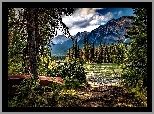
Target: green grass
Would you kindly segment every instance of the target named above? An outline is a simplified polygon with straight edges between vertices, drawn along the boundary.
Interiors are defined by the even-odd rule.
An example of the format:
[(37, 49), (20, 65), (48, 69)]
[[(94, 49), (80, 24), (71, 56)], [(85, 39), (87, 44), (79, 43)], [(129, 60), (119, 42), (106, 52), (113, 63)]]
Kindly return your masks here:
[(88, 73), (88, 72), (92, 72), (98, 74), (102, 74), (102, 76), (111, 76), (112, 74), (116, 74), (115, 73), (120, 75), (122, 71), (122, 69), (118, 66), (120, 65), (109, 63), (104, 63), (102, 64), (84, 64), (85, 71)]

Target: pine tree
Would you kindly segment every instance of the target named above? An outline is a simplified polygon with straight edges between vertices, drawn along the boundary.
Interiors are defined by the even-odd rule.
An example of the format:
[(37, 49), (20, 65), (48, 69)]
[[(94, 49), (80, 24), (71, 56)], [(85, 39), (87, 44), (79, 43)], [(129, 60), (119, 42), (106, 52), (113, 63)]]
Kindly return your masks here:
[(77, 38), (75, 41), (74, 52), (75, 58), (76, 60), (78, 56), (77, 52), (78, 54), (77, 50), (78, 51), (77, 47), (78, 49), (77, 44)]
[(127, 33), (129, 38), (131, 38), (131, 42), (130, 47), (128, 54), (128, 57), (124, 64), (126, 65), (126, 69), (124, 70), (123, 77), (126, 81), (127, 85), (130, 86), (134, 87), (138, 86), (142, 88), (143, 87), (147, 88), (147, 10), (144, 8), (135, 8), (134, 10), (134, 14), (136, 14), (136, 15), (133, 20), (132, 27), (127, 29), (130, 30)]
[(88, 61), (89, 59), (89, 44), (87, 34), (84, 38), (84, 45), (83, 43), (84, 47), (84, 57), (85, 61)]
[(98, 48), (95, 48), (95, 54), (94, 57), (95, 55), (94, 60), (97, 64), (98, 60)]
[(105, 60), (105, 44), (103, 44), (102, 47), (102, 61), (104, 64)]
[(77, 49), (77, 58), (80, 58), (80, 49), (78, 44)]
[(69, 48), (68, 53), (68, 59), (71, 59), (71, 48)]
[(108, 45), (108, 63), (110, 63), (110, 45)]
[(93, 42), (92, 44), (91, 55), (92, 63), (94, 60), (94, 55), (95, 47)]

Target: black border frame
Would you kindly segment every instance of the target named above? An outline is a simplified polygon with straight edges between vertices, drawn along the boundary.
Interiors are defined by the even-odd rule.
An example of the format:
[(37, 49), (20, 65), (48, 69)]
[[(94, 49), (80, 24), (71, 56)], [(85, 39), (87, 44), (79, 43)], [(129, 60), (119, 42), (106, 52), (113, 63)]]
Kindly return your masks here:
[[(3, 43), (2, 48), (3, 49), (2, 54), (2, 59), (3, 61), (2, 68), (2, 111), (5, 112), (51, 112), (49, 111), (54, 112), (152, 112), (152, 2), (2, 2), (2, 39)], [(117, 8), (147, 8), (148, 12), (147, 16), (148, 16), (148, 63), (148, 78), (149, 76), (148, 85), (148, 106), (146, 107), (136, 107), (128, 108), (130, 107), (125, 108), (119, 107), (112, 107), (92, 108), (93, 107), (85, 108), (81, 107), (67, 108), (40, 108), (42, 107), (34, 108), (14, 108), (8, 107), (8, 99), (7, 95), (8, 85), (7, 81), (8, 81), (7, 77), (8, 73), (8, 65), (7, 67), (8, 59), (8, 52), (7, 54), (8, 48), (8, 44), (7, 40), (8, 34), (8, 21), (7, 23), (8, 17), (8, 12), (7, 8), (14, 7), (18, 8), (27, 7), (43, 7), (47, 8), (52, 7), (58, 7), (60, 8), (64, 6), (66, 7), (83, 8), (87, 8), (85, 7), (92, 8), (108, 7)]]

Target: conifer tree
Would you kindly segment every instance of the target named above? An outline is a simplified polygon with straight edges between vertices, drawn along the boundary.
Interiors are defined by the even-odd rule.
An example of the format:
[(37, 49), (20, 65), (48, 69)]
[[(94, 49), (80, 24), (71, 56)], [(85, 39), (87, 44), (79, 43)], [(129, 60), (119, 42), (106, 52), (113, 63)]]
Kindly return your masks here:
[(126, 81), (127, 85), (130, 86), (134, 87), (138, 86), (142, 88), (143, 87), (147, 88), (147, 9), (143, 8), (135, 8), (134, 10), (134, 14), (136, 15), (133, 20), (132, 27), (128, 28), (128, 33), (127, 31), (128, 36), (131, 40), (130, 48), (128, 53), (128, 57), (126, 61), (124, 61), (124, 63), (126, 66), (125, 71), (124, 69), (123, 77)]

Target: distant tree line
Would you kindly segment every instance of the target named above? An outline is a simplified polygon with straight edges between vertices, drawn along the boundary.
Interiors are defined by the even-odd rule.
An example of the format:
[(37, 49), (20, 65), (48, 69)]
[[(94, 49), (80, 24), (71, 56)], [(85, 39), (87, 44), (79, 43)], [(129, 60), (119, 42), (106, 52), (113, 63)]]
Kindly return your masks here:
[(125, 53), (127, 50), (128, 45), (122, 43), (106, 45), (107, 44), (102, 44), (101, 41), (98, 47), (97, 46), (96, 48), (94, 43), (90, 43), (88, 42), (88, 38), (84, 38), (84, 42), (83, 47), (84, 48), (80, 49), (78, 44), (77, 43), (77, 38), (73, 44), (72, 49), (71, 47), (68, 51), (68, 54), (67, 55), (68, 59), (77, 59), (77, 58), (86, 62), (95, 63), (122, 63), (125, 58)]

